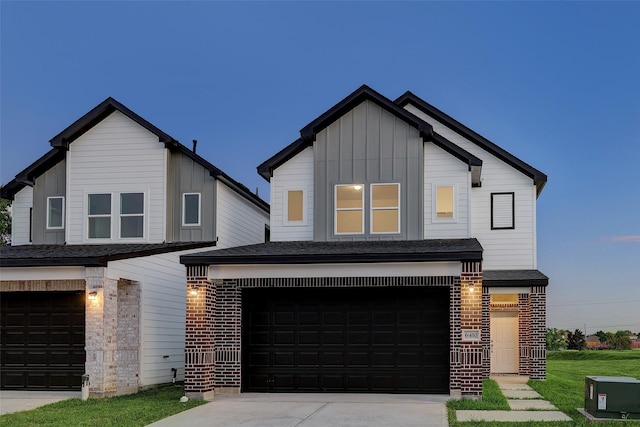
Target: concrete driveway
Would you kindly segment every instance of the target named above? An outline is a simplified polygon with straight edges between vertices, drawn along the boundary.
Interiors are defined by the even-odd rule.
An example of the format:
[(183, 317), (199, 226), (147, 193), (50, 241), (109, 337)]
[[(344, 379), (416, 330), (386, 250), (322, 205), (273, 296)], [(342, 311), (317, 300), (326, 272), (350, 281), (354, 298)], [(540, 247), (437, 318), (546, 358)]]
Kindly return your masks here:
[(305, 427), (387, 427), (391, 426), (416, 427), (444, 427), (448, 426), (445, 402), (449, 399), (449, 395), (394, 395), (372, 394), (280, 394), (244, 393), (239, 395), (217, 395), (212, 402), (183, 412), (150, 425), (154, 427), (172, 427), (177, 426), (206, 427), (292, 427), (296, 426)]
[(23, 411), (33, 409), (48, 404), (72, 398), (81, 398), (81, 392), (53, 391), (38, 391), (2, 390), (0, 393), (0, 415), (8, 413)]

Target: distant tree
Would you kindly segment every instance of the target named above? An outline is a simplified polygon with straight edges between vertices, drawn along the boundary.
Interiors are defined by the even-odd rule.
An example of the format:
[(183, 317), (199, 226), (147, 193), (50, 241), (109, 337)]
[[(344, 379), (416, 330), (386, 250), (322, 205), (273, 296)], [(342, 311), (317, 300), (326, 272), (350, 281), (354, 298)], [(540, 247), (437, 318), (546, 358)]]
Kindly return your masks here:
[(600, 330), (601, 331), (597, 331), (595, 334), (598, 338), (602, 344), (606, 343), (607, 335), (606, 333)]
[(586, 342), (585, 337), (583, 332), (578, 329), (576, 329), (573, 333), (569, 332), (567, 339), (567, 345), (568, 349), (573, 350), (584, 350), (586, 347)]
[(563, 349), (566, 349), (567, 345), (565, 338), (564, 331), (553, 328), (546, 328), (546, 349), (551, 351), (555, 351)]
[(11, 216), (10, 211), (11, 201), (4, 199), (0, 199), (0, 246), (5, 246), (10, 244), (11, 238)]
[(609, 333), (611, 335), (607, 343), (610, 348), (617, 350), (630, 350), (632, 345), (629, 332), (625, 331), (618, 330), (615, 334)]

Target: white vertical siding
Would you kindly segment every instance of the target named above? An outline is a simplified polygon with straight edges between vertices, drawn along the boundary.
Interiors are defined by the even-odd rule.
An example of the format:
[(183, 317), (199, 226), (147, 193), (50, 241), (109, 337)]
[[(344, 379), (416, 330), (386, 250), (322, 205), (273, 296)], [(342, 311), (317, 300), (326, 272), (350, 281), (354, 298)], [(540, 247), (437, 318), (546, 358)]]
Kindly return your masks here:
[(181, 255), (214, 248), (204, 248), (204, 249), (176, 252), (109, 262), (107, 276), (114, 279), (127, 279), (139, 283), (141, 291), (139, 360), (140, 364), (140, 385), (143, 386), (171, 382), (172, 378), (171, 368), (177, 368), (177, 380), (184, 380), (184, 357), (186, 306), (186, 268), (178, 261)]
[[(313, 203), (314, 199), (313, 185), (314, 169), (314, 155), (313, 148), (309, 147), (304, 150), (285, 163), (274, 170), (270, 188), (271, 212), (271, 241), (313, 241), (314, 209)], [(306, 212), (307, 217), (304, 225), (287, 225), (285, 216), (287, 211), (285, 191), (295, 189), (301, 189), (305, 191)]]
[[(465, 238), (470, 236), (469, 211), (469, 175), (468, 166), (464, 163), (443, 150), (432, 143), (428, 142), (424, 147), (424, 160), (425, 164), (424, 171), (424, 239), (445, 238)], [(442, 186), (452, 185), (455, 189), (454, 214), (455, 220), (451, 222), (434, 220), (433, 215), (435, 201), (433, 197), (435, 185)]]
[[(145, 236), (142, 241), (153, 243), (163, 242), (165, 236), (166, 194), (166, 173), (167, 165), (164, 145), (158, 141), (158, 137), (116, 110), (79, 138), (71, 143), (67, 157), (67, 189), (68, 217), (67, 242), (72, 244), (87, 243), (86, 199), (88, 193), (115, 193), (114, 197), (123, 192), (145, 192)], [(118, 241), (118, 212), (112, 212), (112, 242)], [(132, 242), (131, 238), (119, 242)]]
[(30, 210), (33, 206), (33, 188), (29, 186), (26, 186), (15, 194), (11, 207), (12, 226), (11, 233), (11, 245), (14, 246), (30, 244), (29, 235), (30, 237)]
[[(444, 125), (411, 105), (407, 105), (407, 110), (421, 118), (433, 126), (434, 131), (483, 160), (482, 173), (482, 187), (471, 189), (471, 237), (477, 238), (483, 247), (483, 269), (523, 269), (536, 268), (536, 241), (535, 214), (536, 192), (533, 180)], [(491, 192), (515, 192), (515, 230), (491, 230), (491, 221), (490, 197)]]
[(269, 224), (269, 218), (268, 214), (229, 188), (223, 183), (217, 180), (217, 199), (216, 204), (217, 226), (217, 241), (216, 248), (220, 249), (238, 246), (260, 243), (264, 242), (265, 225)]

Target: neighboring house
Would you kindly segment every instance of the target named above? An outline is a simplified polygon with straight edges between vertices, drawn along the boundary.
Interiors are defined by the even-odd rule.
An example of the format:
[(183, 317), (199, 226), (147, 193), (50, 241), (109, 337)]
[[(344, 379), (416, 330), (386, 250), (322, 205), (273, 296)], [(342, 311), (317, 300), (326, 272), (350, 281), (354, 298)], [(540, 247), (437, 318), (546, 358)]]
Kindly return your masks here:
[(1, 190), (1, 197), (13, 200), (12, 246), (0, 248), (1, 352), (1, 389), (80, 389), (82, 373), (89, 374), (91, 395), (96, 397), (136, 391), (141, 387), (184, 379), (185, 311), (185, 267), (179, 263), (179, 256), (197, 251), (263, 242), (269, 219), (268, 204), (204, 159), (112, 98), (108, 98), (51, 140), (51, 150), (20, 173)]
[(537, 270), (536, 201), (548, 177), (408, 91), (394, 102), (364, 85), (302, 129), (299, 138), (259, 166), (258, 171), (271, 185), (271, 242), (180, 257), (187, 268), (186, 392), (191, 396), (205, 398), (219, 392), (319, 392), (445, 393), (480, 398), (483, 379), (492, 374), (513, 374), (545, 379), (546, 287), (549, 279)]
[(605, 344), (602, 344), (598, 336), (596, 335), (590, 335), (586, 337), (586, 348), (589, 349), (604, 349), (609, 347)]

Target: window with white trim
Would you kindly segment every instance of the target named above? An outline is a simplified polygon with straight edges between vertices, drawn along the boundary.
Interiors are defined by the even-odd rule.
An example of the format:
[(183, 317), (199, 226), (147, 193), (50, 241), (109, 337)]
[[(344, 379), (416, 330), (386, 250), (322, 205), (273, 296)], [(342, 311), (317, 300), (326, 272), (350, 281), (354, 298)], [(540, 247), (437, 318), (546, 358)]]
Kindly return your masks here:
[(120, 193), (120, 238), (142, 238), (144, 235), (144, 193)]
[(182, 212), (182, 226), (201, 226), (201, 213), (201, 193), (184, 193), (182, 202), (183, 207)]
[(88, 238), (93, 239), (98, 239), (102, 238), (109, 239), (111, 236), (111, 194), (107, 193), (108, 194), (88, 194)]
[(285, 189), (286, 211), (286, 215), (284, 223), (286, 225), (302, 225), (306, 224), (305, 199), (305, 192), (301, 189)]
[(400, 185), (396, 183), (391, 184), (371, 184), (371, 208), (370, 229), (372, 234), (387, 234), (400, 232)]
[(350, 184), (348, 185), (336, 185), (335, 188), (335, 234), (364, 234), (364, 189), (363, 185), (357, 184)]
[(450, 222), (455, 221), (455, 187), (452, 185), (435, 185), (433, 193), (433, 206), (434, 204), (433, 219), (434, 222)]
[(47, 208), (46, 229), (64, 229), (64, 197), (60, 196), (53, 197), (47, 197)]
[(502, 193), (491, 193), (491, 230), (508, 229), (515, 229), (515, 193), (511, 192), (504, 192)]

